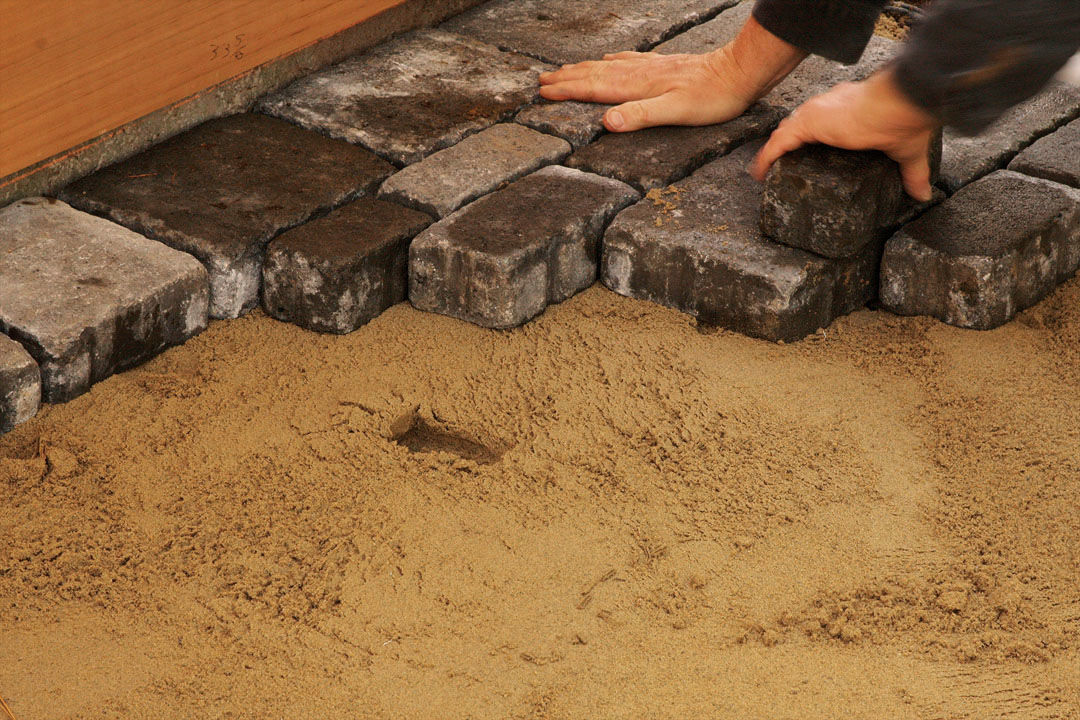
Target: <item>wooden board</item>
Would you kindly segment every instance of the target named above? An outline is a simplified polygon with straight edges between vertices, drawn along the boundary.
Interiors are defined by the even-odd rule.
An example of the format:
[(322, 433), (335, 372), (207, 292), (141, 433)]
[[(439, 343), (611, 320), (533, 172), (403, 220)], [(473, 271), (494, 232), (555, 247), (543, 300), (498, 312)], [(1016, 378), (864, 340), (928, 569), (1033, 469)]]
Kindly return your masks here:
[(32, 0), (0, 0), (0, 179), (106, 133), (165, 106), (172, 105), (264, 63), (285, 56), (361, 22), (405, 0)]

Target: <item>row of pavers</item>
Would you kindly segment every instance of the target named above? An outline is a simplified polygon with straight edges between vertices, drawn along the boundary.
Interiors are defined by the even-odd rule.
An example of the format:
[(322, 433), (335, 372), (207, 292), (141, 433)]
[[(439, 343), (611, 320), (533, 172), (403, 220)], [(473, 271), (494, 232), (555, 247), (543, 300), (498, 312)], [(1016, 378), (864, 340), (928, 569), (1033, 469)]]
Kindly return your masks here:
[[(645, 2), (583, 8), (567, 0), (492, 2), (449, 22), (442, 30), (417, 32), (307, 78), (259, 102), (257, 112), (211, 122), (65, 188), (60, 198), (92, 216), (52, 199), (24, 200), (0, 212), (0, 328), (23, 344), (0, 342), (0, 429), (5, 430), (36, 411), (36, 392), (51, 402), (67, 401), (101, 379), (202, 331), (209, 317), (237, 317), (261, 300), (268, 314), (323, 332), (350, 332), (408, 295), (415, 305), (493, 327), (514, 327), (600, 279), (615, 291), (677, 307), (706, 321), (773, 340), (800, 338), (875, 297), (885, 234), (924, 208), (895, 207), (853, 252), (833, 253), (818, 238), (807, 244), (768, 218), (784, 205), (781, 192), (762, 210), (762, 188), (744, 173), (757, 144), (793, 106), (839, 81), (863, 77), (896, 52), (896, 44), (876, 37), (860, 64), (846, 68), (814, 57), (738, 121), (705, 128), (660, 128), (627, 135), (604, 134), (600, 119), (605, 107), (579, 103), (537, 104), (536, 73), (556, 64), (627, 47), (644, 49), (692, 25), (655, 49), (661, 52), (704, 52), (728, 42), (749, 14), (750, 2)], [(1022, 172), (1047, 177), (1057, 203), (1034, 201), (1011, 209), (1001, 192), (1020, 197), (996, 175), (924, 216), (923, 244), (933, 245), (943, 226), (982, 201), (1005, 213), (998, 260), (1014, 250), (1013, 236), (1057, 235), (1059, 249), (1037, 292), (1025, 289), (993, 323), (1024, 305), (1075, 270), (1075, 196), (1060, 184), (1076, 181), (1076, 123), (1038, 142), (1013, 164)], [(977, 143), (946, 137), (941, 185), (950, 191), (1006, 163), (1017, 151), (1080, 112), (1080, 91), (1057, 86), (1000, 122)], [(883, 291), (887, 303), (901, 312), (926, 312), (963, 325), (965, 316), (904, 305), (930, 277), (890, 241)], [(827, 150), (815, 187), (875, 176), (874, 193), (895, 193), (895, 178), (863, 172), (881, 160), (862, 153), (844, 162)], [(815, 150), (782, 165), (766, 185), (783, 190), (785, 177), (812, 177)], [(802, 212), (827, 213), (863, 205), (856, 196), (835, 195)], [(947, 289), (956, 266), (933, 275)], [(955, 243), (940, 253), (966, 258)], [(960, 293), (982, 307), (978, 293)]]

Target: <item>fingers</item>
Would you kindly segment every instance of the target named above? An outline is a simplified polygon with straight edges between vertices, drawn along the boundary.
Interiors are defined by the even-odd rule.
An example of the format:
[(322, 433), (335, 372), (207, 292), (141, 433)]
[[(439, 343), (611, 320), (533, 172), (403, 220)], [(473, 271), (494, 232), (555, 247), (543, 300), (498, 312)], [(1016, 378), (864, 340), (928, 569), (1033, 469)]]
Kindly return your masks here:
[(783, 155), (813, 141), (812, 137), (808, 135), (800, 123), (792, 116), (783, 122), (772, 134), (769, 140), (760, 150), (750, 168), (751, 175), (759, 181), (764, 181), (766, 175), (774, 163)]
[(615, 60), (634, 59), (658, 55), (654, 52), (621, 51), (619, 52), (606, 54), (603, 56), (603, 60), (608, 61)]
[(930, 181), (931, 170), (927, 153), (923, 153), (912, 160), (902, 161), (900, 165), (901, 175), (905, 190), (909, 196), (920, 202), (927, 202), (932, 199), (932, 189)]

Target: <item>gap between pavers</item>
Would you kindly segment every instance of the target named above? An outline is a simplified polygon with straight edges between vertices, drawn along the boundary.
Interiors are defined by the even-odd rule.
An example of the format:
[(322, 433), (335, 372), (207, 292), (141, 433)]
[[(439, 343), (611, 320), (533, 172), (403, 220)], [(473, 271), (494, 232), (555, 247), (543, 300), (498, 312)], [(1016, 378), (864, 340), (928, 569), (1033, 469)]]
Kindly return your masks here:
[(254, 307), (258, 300), (265, 244), (283, 231), (376, 188), (394, 169), (391, 164), (366, 150), (263, 115), (245, 114), (210, 121), (125, 161), (102, 170), (65, 188), (59, 197), (78, 208), (106, 218), (198, 258), (209, 270), (212, 318), (235, 318)]
[(411, 207), (439, 218), (447, 215), (468, 203), (544, 166), (560, 162), (571, 153), (571, 145), (564, 140), (514, 123), (500, 123), (466, 138), (454, 146), (438, 152), (400, 171), (384, 182), (378, 196)]
[(942, 204), (900, 230), (886, 244), (881, 270), (881, 300), (887, 308), (901, 315), (929, 315), (955, 326), (989, 330), (1010, 321), (1018, 312), (1037, 303), (1080, 268), (1080, 190), (1002, 169), (965, 187)]
[(141, 362), (201, 332), (207, 326), (209, 290), (206, 271), (198, 260), (108, 221), (73, 209), (57, 200), (36, 198), (19, 201), (0, 212), (0, 330), (22, 343), (40, 366), (43, 399), (48, 402), (65, 402), (87, 391), (93, 383)]
[(453, 316), (482, 326), (502, 329), (517, 326), (538, 315), (550, 304), (561, 302), (596, 282), (600, 237), (610, 218), (641, 195), (624, 183), (560, 166), (548, 166), (474, 202), (428, 228), (411, 244), (409, 264), (409, 299), (418, 309)]
[(539, 73), (553, 68), (525, 55), (505, 52), (472, 38), (437, 30), (419, 31), (379, 46), (369, 52), (302, 79), (260, 100), (256, 109), (335, 138), (362, 145), (400, 166), (412, 164), (433, 152), (451, 146), (468, 135), (509, 118), (539, 97)]
[(1080, 118), (1038, 140), (1017, 156), (1008, 166), (1010, 170), (1080, 188)]
[(29, 420), (35, 416), (39, 409), (41, 397), (41, 380), (39, 368), (20, 343), (0, 334), (0, 434), (8, 432), (16, 426)]
[(707, 20), (734, 4), (737, 0), (594, 0), (590, 3), (579, 0), (494, 0), (449, 20), (441, 27), (472, 36), (506, 50), (527, 54), (555, 65), (600, 59), (605, 53), (628, 50), (646, 50), (682, 31)]
[(762, 143), (752, 143), (704, 166), (688, 178), (668, 188), (652, 190), (646, 198), (618, 215), (604, 235), (600, 277), (605, 285), (621, 295), (660, 303), (693, 315), (704, 325), (714, 325), (772, 341), (794, 341), (829, 325), (836, 317), (865, 305), (875, 293), (880, 243), (849, 260), (832, 260), (770, 241), (759, 230), (762, 187), (745, 170)]

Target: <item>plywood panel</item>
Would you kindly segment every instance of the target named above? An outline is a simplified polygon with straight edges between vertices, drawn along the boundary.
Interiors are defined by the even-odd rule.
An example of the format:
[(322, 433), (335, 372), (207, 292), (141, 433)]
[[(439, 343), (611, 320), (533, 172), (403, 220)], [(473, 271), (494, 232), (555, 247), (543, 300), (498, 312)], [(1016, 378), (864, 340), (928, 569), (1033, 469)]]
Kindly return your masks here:
[(217, 84), (342, 31), (405, 0), (0, 0), (0, 177), (4, 177)]

